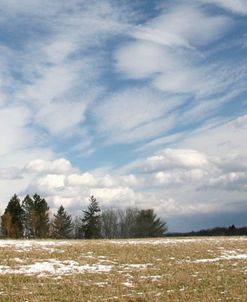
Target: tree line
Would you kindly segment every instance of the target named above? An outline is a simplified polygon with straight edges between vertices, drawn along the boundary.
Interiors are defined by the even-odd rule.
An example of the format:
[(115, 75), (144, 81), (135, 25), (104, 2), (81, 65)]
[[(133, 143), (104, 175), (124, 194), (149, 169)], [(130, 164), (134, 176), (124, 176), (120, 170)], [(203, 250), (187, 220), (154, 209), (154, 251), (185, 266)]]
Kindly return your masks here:
[(171, 237), (177, 237), (181, 236), (183, 237), (202, 236), (238, 236), (247, 235), (247, 227), (245, 226), (241, 227), (237, 227), (233, 224), (228, 227), (216, 227), (209, 229), (202, 229), (198, 231), (194, 231), (183, 233), (178, 232), (172, 233), (167, 233), (166, 236)]
[(101, 210), (99, 204), (94, 196), (90, 196), (89, 200), (89, 204), (87, 208), (82, 210), (81, 216), (72, 217), (61, 204), (56, 213), (51, 217), (48, 204), (44, 198), (37, 194), (32, 196), (28, 195), (21, 201), (16, 194), (10, 199), (1, 218), (1, 238), (27, 238), (34, 239), (38, 238), (73, 239), (127, 238), (162, 237), (167, 233), (167, 224), (158, 218), (153, 209), (149, 209), (127, 208), (124, 210), (109, 209)]

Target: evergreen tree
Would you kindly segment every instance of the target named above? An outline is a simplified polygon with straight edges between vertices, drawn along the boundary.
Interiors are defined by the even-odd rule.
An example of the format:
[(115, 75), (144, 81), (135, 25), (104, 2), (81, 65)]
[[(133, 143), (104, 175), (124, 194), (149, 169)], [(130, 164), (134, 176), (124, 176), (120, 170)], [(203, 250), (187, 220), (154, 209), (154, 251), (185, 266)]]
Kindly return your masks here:
[(161, 221), (159, 217), (158, 219), (156, 215), (153, 210), (154, 209), (147, 209), (143, 210), (140, 210), (136, 219), (136, 237), (142, 237), (140, 238), (147, 237), (160, 237), (164, 236), (167, 230), (167, 228), (166, 223)]
[(41, 198), (38, 194), (35, 194), (32, 199), (28, 194), (23, 201), (22, 205), (24, 212), (25, 237), (30, 238), (44, 238), (48, 236), (49, 228), (49, 208), (45, 199)]
[(23, 211), (20, 204), (20, 201), (16, 194), (10, 199), (10, 200), (6, 208), (4, 213), (1, 218), (1, 230), (2, 234), (4, 237), (15, 238), (21, 238), (23, 235)]
[(57, 238), (55, 239), (70, 238), (71, 236), (71, 232), (73, 228), (71, 215), (68, 215), (65, 210), (63, 206), (61, 205), (58, 210), (57, 212), (58, 213), (54, 215), (55, 218), (52, 224), (52, 237)]
[(100, 213), (101, 211), (95, 197), (91, 196), (89, 199), (90, 203), (87, 209), (83, 211), (84, 214), (82, 220), (81, 218), (82, 224), (82, 228), (83, 234), (86, 239), (96, 239), (101, 237), (100, 217)]

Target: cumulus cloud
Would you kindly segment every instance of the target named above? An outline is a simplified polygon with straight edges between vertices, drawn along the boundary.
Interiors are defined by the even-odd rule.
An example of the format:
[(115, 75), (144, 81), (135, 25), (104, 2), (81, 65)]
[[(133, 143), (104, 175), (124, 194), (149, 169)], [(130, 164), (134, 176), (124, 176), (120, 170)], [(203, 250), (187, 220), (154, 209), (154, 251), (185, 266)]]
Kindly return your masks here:
[(168, 148), (160, 152), (157, 155), (147, 158), (146, 163), (144, 166), (144, 171), (149, 172), (153, 171), (166, 170), (177, 168), (193, 169), (198, 168), (208, 168), (209, 163), (207, 157), (202, 153), (196, 150), (184, 149), (172, 149)]
[(219, 188), (229, 191), (227, 190), (240, 191), (247, 191), (247, 173), (245, 172), (232, 172), (230, 173), (221, 175), (218, 177), (209, 179), (208, 186), (211, 187), (219, 189)]
[(37, 188), (38, 192), (45, 192), (46, 195), (56, 194), (57, 191), (58, 193), (60, 189), (64, 188), (64, 181), (65, 177), (64, 175), (59, 175), (49, 174), (40, 177), (32, 184), (33, 188)]
[(103, 207), (109, 206), (114, 207), (123, 207), (136, 204), (137, 202), (141, 202), (143, 197), (141, 192), (139, 190), (145, 181), (132, 174), (124, 175), (117, 175), (95, 172), (82, 172), (80, 169), (73, 167), (69, 161), (65, 159), (45, 160), (39, 159), (41, 160), (34, 160), (27, 164), (20, 172), (21, 177), (26, 178), (27, 182), (26, 188), (20, 191), (21, 195), (30, 194), (37, 192), (46, 198), (53, 208), (63, 203), (67, 207), (71, 210), (76, 210), (82, 206), (86, 206), (89, 195), (95, 195)]
[(33, 160), (26, 165), (24, 169), (24, 171), (28, 173), (45, 174), (49, 173), (58, 174), (65, 174), (73, 171), (71, 163), (67, 160), (62, 158), (61, 159), (57, 159), (52, 161), (49, 161), (41, 159), (37, 159)]
[(83, 186), (92, 187), (96, 186), (97, 182), (97, 181), (94, 176), (90, 173), (85, 173), (81, 174), (72, 174), (67, 177), (66, 184), (69, 186)]
[(155, 185), (162, 186), (166, 186), (170, 187), (180, 185), (184, 185), (193, 182), (197, 182), (199, 181), (208, 174), (206, 171), (199, 169), (191, 169), (193, 170), (186, 171), (182, 171), (166, 172), (161, 171), (159, 172), (154, 173), (153, 177), (152, 177), (154, 186)]

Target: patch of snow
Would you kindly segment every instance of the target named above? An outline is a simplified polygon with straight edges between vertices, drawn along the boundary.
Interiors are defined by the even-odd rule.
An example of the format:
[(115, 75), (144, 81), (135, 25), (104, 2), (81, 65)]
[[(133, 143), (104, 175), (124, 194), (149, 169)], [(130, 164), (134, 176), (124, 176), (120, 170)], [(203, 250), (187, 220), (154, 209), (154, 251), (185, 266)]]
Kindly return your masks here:
[(98, 285), (100, 287), (104, 287), (104, 285), (108, 285), (108, 282), (96, 282), (95, 285)]
[(200, 263), (215, 262), (223, 260), (243, 260), (247, 259), (247, 253), (238, 253), (235, 251), (225, 251), (221, 256), (213, 258), (203, 259), (199, 259), (192, 261), (195, 263)]
[(21, 240), (1, 239), (0, 242), (0, 248), (11, 247), (16, 249), (16, 251), (20, 252), (27, 251), (31, 251), (34, 249), (39, 249), (51, 252), (60, 251), (58, 252), (63, 252), (63, 250), (53, 248), (55, 247), (67, 245), (71, 245), (71, 243), (67, 241), (61, 241), (41, 240), (27, 240), (25, 239)]
[(137, 239), (133, 240), (133, 239), (112, 240), (109, 241), (110, 243), (122, 245), (156, 245), (185, 244), (189, 243), (208, 242), (213, 242), (234, 241), (239, 241), (239, 240), (243, 241), (247, 241), (247, 237), (226, 237), (228, 238), (222, 237), (209, 237), (211, 238), (205, 237), (198, 237), (196, 238), (169, 238), (149, 239)]
[(146, 268), (148, 264), (127, 264), (127, 267), (134, 268)]
[(0, 274), (18, 274), (33, 275), (37, 275), (40, 277), (44, 277), (52, 275), (56, 275), (56, 276), (76, 274), (87, 272), (93, 272), (98, 273), (111, 271), (112, 266), (108, 265), (96, 264), (89, 265), (89, 264), (84, 265), (80, 265), (78, 262), (70, 260), (62, 261), (55, 259), (49, 259), (48, 261), (38, 262), (26, 265), (22, 265), (13, 269), (9, 266), (5, 266), (1, 265), (0, 268)]

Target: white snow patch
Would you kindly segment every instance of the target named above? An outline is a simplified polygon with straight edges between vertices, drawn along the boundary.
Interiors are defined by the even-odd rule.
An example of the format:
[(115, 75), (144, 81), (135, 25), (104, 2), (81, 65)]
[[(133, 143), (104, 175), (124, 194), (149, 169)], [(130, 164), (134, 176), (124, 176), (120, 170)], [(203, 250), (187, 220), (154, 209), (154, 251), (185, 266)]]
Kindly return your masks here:
[(127, 267), (134, 268), (146, 268), (148, 264), (127, 264)]
[(107, 282), (97, 282), (94, 284), (100, 287), (105, 287), (103, 286), (110, 284)]
[(221, 237), (206, 238), (202, 237), (198, 238), (169, 238), (149, 239), (134, 239), (136, 240), (131, 239), (113, 240), (109, 241), (110, 243), (122, 245), (164, 245), (177, 244), (181, 244), (207, 242), (215, 242), (234, 241), (247, 241), (247, 237), (233, 237), (229, 238)]
[(58, 252), (63, 252), (63, 250), (53, 248), (56, 247), (67, 245), (71, 245), (71, 243), (67, 241), (59, 241), (39, 240), (28, 240), (22, 239), (24, 240), (19, 240), (1, 239), (0, 242), (0, 248), (10, 247), (16, 249), (16, 251), (21, 252), (26, 251), (30, 251), (34, 249), (39, 249), (51, 252), (60, 251)]
[(112, 266), (108, 265), (96, 264), (89, 265), (89, 264), (84, 265), (80, 265), (78, 262), (70, 260), (62, 261), (55, 259), (51, 259), (41, 262), (37, 262), (30, 264), (26, 265), (22, 265), (13, 269), (9, 266), (5, 266), (1, 265), (0, 268), (0, 274), (19, 274), (32, 275), (36, 275), (40, 277), (44, 277), (52, 275), (58, 276), (65, 275), (69, 275), (82, 273), (87, 272), (93, 272), (98, 273), (111, 271)]
[(195, 263), (200, 263), (215, 262), (223, 260), (243, 260), (247, 259), (247, 253), (238, 253), (235, 251), (225, 251), (221, 256), (213, 258), (203, 259), (199, 259), (192, 261)]

